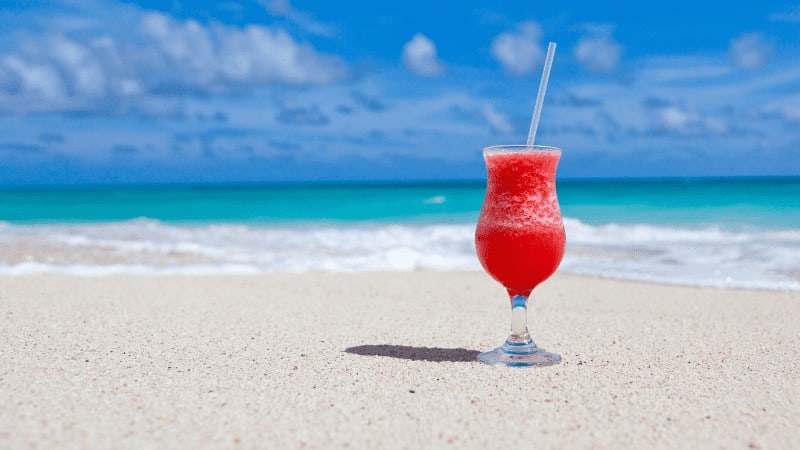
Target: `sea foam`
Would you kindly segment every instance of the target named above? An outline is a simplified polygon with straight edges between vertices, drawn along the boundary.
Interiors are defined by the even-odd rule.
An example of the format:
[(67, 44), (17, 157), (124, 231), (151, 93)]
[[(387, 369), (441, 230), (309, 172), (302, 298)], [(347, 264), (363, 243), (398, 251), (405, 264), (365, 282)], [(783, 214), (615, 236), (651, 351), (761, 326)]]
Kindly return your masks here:
[[(113, 274), (203, 274), (329, 271), (334, 272), (440, 270), (481, 270), (474, 249), (474, 224), (391, 225), (387, 224), (273, 226), (234, 224), (177, 225), (146, 219), (122, 222), (87, 224), (19, 225), (0, 222), (0, 274), (15, 275), (54, 273), (91, 276)], [(567, 233), (567, 251), (559, 272), (679, 284), (800, 290), (800, 230), (767, 231), (754, 229), (731, 231), (715, 227), (697, 228), (615, 224), (595, 226), (568, 218), (564, 221)]]

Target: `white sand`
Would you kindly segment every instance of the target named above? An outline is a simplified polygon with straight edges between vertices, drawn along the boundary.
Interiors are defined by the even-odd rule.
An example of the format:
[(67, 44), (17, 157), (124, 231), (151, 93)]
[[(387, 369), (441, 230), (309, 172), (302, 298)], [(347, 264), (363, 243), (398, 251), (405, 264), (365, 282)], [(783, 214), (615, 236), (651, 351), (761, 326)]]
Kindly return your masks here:
[(559, 276), (542, 287), (530, 316), (532, 333), (540, 346), (563, 355), (564, 363), (545, 369), (492, 368), (473, 361), (475, 354), (501, 343), (508, 327), (508, 310), (502, 289), (482, 273), (425, 272), (195, 277), (120, 277), (80, 278), (45, 276), (0, 278), (0, 448), (299, 448), (433, 448), (618, 448), (796, 448), (800, 443), (800, 293), (688, 288)]

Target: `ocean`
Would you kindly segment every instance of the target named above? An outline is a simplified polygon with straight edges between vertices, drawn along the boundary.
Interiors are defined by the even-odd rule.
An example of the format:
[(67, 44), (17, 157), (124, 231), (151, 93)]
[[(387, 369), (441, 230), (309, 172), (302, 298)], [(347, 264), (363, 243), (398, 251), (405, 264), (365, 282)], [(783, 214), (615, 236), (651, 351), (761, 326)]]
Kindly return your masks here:
[[(481, 270), (474, 251), (473, 236), (485, 189), (484, 183), (439, 184), (308, 185), (296, 186), (189, 186), (11, 189), (0, 190), (0, 274), (20, 275), (45, 272), (83, 275), (185, 273), (199, 274), (326, 271), (417, 270)], [(606, 180), (558, 180), (558, 193), (567, 232), (567, 252), (559, 272), (668, 283), (710, 286), (800, 290), (800, 178), (738, 178), (730, 179)]]

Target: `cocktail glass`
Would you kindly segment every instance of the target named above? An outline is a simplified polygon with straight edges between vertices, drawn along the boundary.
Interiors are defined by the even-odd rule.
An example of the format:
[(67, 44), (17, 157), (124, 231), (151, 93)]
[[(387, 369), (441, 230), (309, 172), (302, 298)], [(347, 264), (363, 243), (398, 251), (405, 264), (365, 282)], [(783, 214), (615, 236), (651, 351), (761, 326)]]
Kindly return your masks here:
[(506, 288), (511, 302), (511, 334), (501, 346), (477, 356), (480, 361), (488, 364), (511, 366), (546, 366), (559, 363), (562, 359), (559, 355), (542, 350), (533, 341), (527, 329), (527, 303), (532, 291), (555, 272), (563, 257), (565, 246), (565, 232), (556, 193), (555, 176), (561, 153), (559, 148), (535, 145), (505, 145), (485, 148), (483, 152), (487, 168), (487, 189), (475, 236), (477, 255), (485, 271)]

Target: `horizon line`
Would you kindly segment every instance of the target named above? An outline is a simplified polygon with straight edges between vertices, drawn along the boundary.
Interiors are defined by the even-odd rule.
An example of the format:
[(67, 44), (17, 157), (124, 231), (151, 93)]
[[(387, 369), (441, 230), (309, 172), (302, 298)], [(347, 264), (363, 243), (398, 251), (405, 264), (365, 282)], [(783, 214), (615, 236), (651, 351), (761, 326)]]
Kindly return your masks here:
[[(177, 188), (252, 188), (267, 187), (271, 188), (296, 187), (367, 187), (390, 186), (451, 186), (485, 184), (487, 178), (456, 179), (423, 179), (415, 180), (399, 179), (377, 180), (319, 180), (273, 181), (170, 182), (120, 183), (87, 183), (65, 184), (28, 184), (0, 185), (0, 190), (48, 190), (63, 189), (68, 190), (93, 189), (121, 189), (140, 188), (144, 189)], [(665, 176), (661, 177), (645, 176), (605, 177), (575, 177), (557, 178), (557, 181), (570, 184), (593, 183), (659, 182), (675, 182), (751, 181), (783, 180), (800, 179), (800, 175), (737, 175), (733, 176)]]

